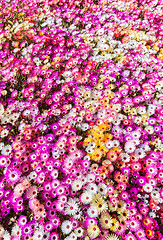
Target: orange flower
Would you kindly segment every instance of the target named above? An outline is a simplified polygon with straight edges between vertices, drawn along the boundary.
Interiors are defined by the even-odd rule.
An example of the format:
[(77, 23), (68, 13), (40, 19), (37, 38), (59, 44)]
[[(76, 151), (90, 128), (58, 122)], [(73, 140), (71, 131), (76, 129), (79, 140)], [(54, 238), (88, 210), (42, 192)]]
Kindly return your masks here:
[(111, 150), (111, 152), (110, 150), (107, 154), (107, 160), (108, 158), (111, 162), (115, 162), (117, 160), (117, 156), (116, 152)]
[(44, 31), (39, 31), (39, 36), (40, 36), (44, 35)]
[(99, 168), (100, 174), (104, 174), (107, 175), (108, 173), (108, 169), (107, 165), (104, 165)]

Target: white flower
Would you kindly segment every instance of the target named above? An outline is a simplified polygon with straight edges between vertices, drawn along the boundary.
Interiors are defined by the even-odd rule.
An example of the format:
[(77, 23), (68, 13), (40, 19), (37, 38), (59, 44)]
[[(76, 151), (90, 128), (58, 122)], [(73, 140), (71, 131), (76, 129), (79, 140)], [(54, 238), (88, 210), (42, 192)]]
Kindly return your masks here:
[(139, 124), (141, 123), (142, 119), (142, 117), (140, 116), (136, 116), (134, 120), (133, 119), (134, 123)]
[(97, 33), (99, 35), (103, 35), (104, 33), (104, 29), (102, 28), (98, 30)]
[(74, 231), (76, 235), (78, 238), (82, 237), (84, 230), (80, 227), (79, 227), (74, 230)]
[(108, 240), (119, 240), (118, 236), (113, 234), (111, 234), (105, 239)]
[(96, 145), (96, 143), (94, 142), (92, 142), (87, 146), (94, 149)]
[(138, 139), (134, 139), (133, 141), (136, 146), (140, 144), (140, 140)]
[(9, 122), (9, 118), (7, 117), (3, 117), (1, 120), (2, 125), (3, 124), (7, 124)]
[(153, 188), (151, 184), (147, 183), (143, 186), (144, 191), (149, 193), (152, 192)]
[(150, 150), (150, 147), (146, 144), (142, 144), (141, 143), (140, 148), (142, 148), (145, 152)]
[(77, 203), (76, 199), (70, 198), (67, 203), (65, 209), (66, 214), (71, 215), (73, 215), (78, 211), (79, 203)]
[(78, 219), (80, 219), (82, 215), (82, 211), (80, 211), (76, 212), (73, 216), (73, 218)]
[(21, 236), (21, 229), (18, 224), (15, 224), (12, 229), (11, 232), (11, 236)]
[(98, 215), (97, 209), (93, 206), (90, 206), (90, 207), (87, 211), (88, 216), (92, 218), (96, 218)]
[(107, 186), (103, 183), (99, 183), (98, 188), (98, 192), (102, 195), (106, 195), (107, 193)]
[(85, 192), (81, 194), (80, 199), (80, 201), (84, 204), (89, 204), (92, 200), (92, 194), (90, 192), (86, 191)]
[(37, 230), (35, 231), (33, 236), (33, 240), (42, 240), (43, 236), (43, 231), (39, 231), (42, 229)]
[(64, 220), (66, 221), (63, 221), (61, 225), (61, 229), (64, 235), (65, 233), (66, 235), (70, 233), (72, 230), (72, 223), (68, 220)]
[(135, 140), (136, 139), (140, 138), (141, 134), (139, 131), (134, 131), (132, 132), (132, 136)]
[(44, 231), (43, 236), (43, 240), (49, 240), (50, 236), (50, 232)]
[(117, 119), (115, 119), (111, 122), (115, 125), (118, 125), (122, 122), (120, 120), (116, 118)]
[(107, 51), (109, 47), (109, 45), (107, 44), (100, 44), (100, 47), (102, 51)]
[(86, 176), (87, 182), (93, 182), (95, 179), (95, 175), (93, 174), (89, 174)]
[(113, 145), (114, 147), (118, 147), (120, 144), (121, 143), (117, 140), (113, 140)]
[(130, 157), (129, 154), (125, 153), (123, 153), (122, 156), (122, 161), (125, 162), (125, 163), (130, 161)]
[(84, 150), (88, 153), (91, 154), (94, 150), (94, 148), (89, 146)]
[(160, 193), (155, 190), (151, 192), (151, 196), (152, 198), (156, 198), (159, 199), (160, 197)]
[(97, 186), (95, 183), (90, 183), (86, 186), (86, 190), (92, 194), (96, 194), (97, 192), (98, 187)]
[(3, 147), (2, 152), (1, 150), (2, 155), (6, 155), (7, 156), (11, 153), (12, 149), (13, 148), (9, 145), (7, 145)]
[(6, 137), (7, 136), (8, 136), (9, 131), (6, 129), (5, 129), (1, 131), (0, 136), (2, 138)]
[(11, 237), (8, 231), (6, 229), (3, 235), (3, 240), (10, 240), (11, 238)]
[(142, 115), (146, 113), (146, 107), (139, 107), (138, 112), (141, 116)]
[(69, 235), (69, 239), (72, 240), (77, 240), (77, 237), (75, 233), (73, 232)]
[(0, 225), (0, 237), (2, 237), (4, 233), (5, 230), (4, 229), (2, 225)]
[(34, 171), (32, 171), (29, 175), (29, 177), (31, 180), (36, 178), (37, 177), (37, 173)]
[(19, 183), (15, 186), (14, 191), (14, 196), (18, 198), (21, 197), (24, 192), (25, 189), (22, 183)]
[(154, 218), (156, 218), (156, 213), (154, 212), (149, 212), (149, 217)]
[(74, 180), (72, 184), (72, 189), (75, 191), (79, 191), (82, 187), (82, 182), (79, 180)]
[(135, 151), (136, 147), (133, 141), (131, 140), (125, 143), (125, 147), (124, 148), (127, 153), (133, 153)]
[(4, 146), (4, 142), (0, 142), (0, 152), (2, 150)]
[(109, 140), (107, 142), (106, 140), (105, 146), (107, 149), (111, 149), (113, 146), (113, 141)]
[(145, 151), (144, 153), (143, 149), (140, 148), (135, 150), (136, 156), (137, 154), (140, 159), (141, 159), (145, 157)]
[(85, 123), (83, 123), (81, 127), (82, 132), (83, 131), (87, 131), (89, 128), (89, 124)]
[(149, 134), (153, 134), (154, 130), (152, 126), (146, 126), (145, 129)]

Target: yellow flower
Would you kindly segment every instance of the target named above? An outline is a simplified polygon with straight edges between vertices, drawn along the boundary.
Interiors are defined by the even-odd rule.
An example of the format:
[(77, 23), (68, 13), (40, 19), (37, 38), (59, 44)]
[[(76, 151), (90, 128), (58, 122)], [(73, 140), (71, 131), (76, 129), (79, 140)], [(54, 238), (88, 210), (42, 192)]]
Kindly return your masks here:
[(86, 145), (86, 146), (90, 144), (93, 140), (94, 139), (90, 136), (88, 137), (84, 140), (84, 145)]
[(104, 136), (101, 132), (98, 132), (94, 133), (94, 138), (98, 141), (102, 141), (104, 137)]
[(130, 114), (133, 115), (137, 115), (137, 109), (135, 108), (133, 108), (130, 110)]
[(99, 149), (100, 152), (105, 155), (108, 151), (108, 150), (103, 144)]
[(114, 94), (112, 93), (108, 95), (109, 100), (110, 99), (114, 98)]
[(46, 66), (45, 64), (42, 68), (42, 69), (46, 69), (47, 71), (48, 68), (47, 64)]
[(97, 211), (99, 214), (103, 212), (104, 210), (105, 212), (108, 208), (108, 205), (107, 204), (104, 200), (99, 193), (98, 193), (94, 195), (92, 200), (92, 204), (97, 210)]
[(123, 201), (121, 200), (120, 200), (117, 205), (117, 210), (120, 214), (121, 213), (124, 211), (125, 206)]
[(114, 218), (113, 217), (112, 222), (110, 225), (112, 226), (110, 226), (110, 230), (115, 232), (118, 228), (119, 226), (119, 222)]
[(107, 134), (104, 134), (104, 138), (103, 141), (105, 142), (112, 139), (113, 137), (113, 135), (109, 133), (105, 133)]
[(107, 229), (109, 229), (111, 227), (112, 219), (110, 215), (109, 216), (108, 212), (102, 212), (101, 216), (99, 220), (100, 224), (102, 227), (102, 228)]
[(98, 126), (94, 126), (90, 131), (90, 135), (91, 133), (94, 137), (93, 133), (94, 135), (95, 133), (100, 131), (99, 127)]
[(107, 85), (110, 87), (108, 88), (112, 90), (116, 87), (114, 86), (116, 85), (112, 84)]
[(102, 76), (99, 81), (102, 83), (105, 79), (106, 81), (106, 76)]
[(90, 113), (95, 113), (96, 111), (97, 110), (93, 107), (91, 107), (88, 109), (92, 112)]
[(107, 129), (107, 125), (103, 123), (99, 125), (99, 129), (103, 131), (105, 131)]
[(119, 147), (114, 147), (110, 150), (114, 151), (119, 152), (121, 151), (121, 148)]
[(103, 88), (103, 84), (101, 83), (98, 84), (94, 87), (99, 90), (102, 90)]
[(88, 226), (87, 231), (89, 236), (94, 239), (94, 238), (98, 237), (100, 233), (100, 229), (99, 229), (98, 225), (92, 224)]
[(91, 158), (95, 161), (99, 161), (101, 159), (102, 155), (102, 153), (98, 150), (96, 150), (91, 153)]

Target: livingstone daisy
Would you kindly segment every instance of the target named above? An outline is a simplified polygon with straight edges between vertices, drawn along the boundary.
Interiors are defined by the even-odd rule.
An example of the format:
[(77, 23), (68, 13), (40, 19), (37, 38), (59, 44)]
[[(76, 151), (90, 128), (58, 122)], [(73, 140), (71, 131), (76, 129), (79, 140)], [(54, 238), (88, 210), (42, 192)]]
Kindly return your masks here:
[(114, 234), (110, 234), (106, 239), (107, 240), (119, 240), (118, 236)]
[(94, 206), (97, 210), (98, 213), (100, 213), (107, 210), (108, 209), (108, 205), (107, 204), (100, 194), (99, 193), (94, 195), (93, 196), (91, 203), (93, 207)]
[(100, 229), (99, 229), (98, 225), (89, 225), (87, 229), (88, 235), (93, 239), (97, 238), (98, 237), (100, 233)]
[(109, 229), (111, 227), (112, 219), (108, 212), (102, 212), (99, 222), (100, 222), (101, 227), (105, 229)]
[(79, 203), (75, 200), (77, 199), (70, 198), (66, 204), (65, 209), (66, 214), (71, 215), (73, 215), (78, 211), (79, 207)]
[(67, 235), (68, 234), (72, 231), (72, 223), (68, 220), (66, 220), (62, 222), (61, 227), (62, 232)]

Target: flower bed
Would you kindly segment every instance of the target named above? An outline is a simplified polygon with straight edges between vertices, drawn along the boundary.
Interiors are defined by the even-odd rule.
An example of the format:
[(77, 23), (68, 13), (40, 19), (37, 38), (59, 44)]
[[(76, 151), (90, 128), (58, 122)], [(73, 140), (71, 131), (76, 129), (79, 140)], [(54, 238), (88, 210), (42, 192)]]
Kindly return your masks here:
[(87, 0), (35, 0), (29, 1), (8, 0), (0, 2), (0, 240), (87, 240), (91, 239), (104, 240), (146, 240), (150, 239), (163, 240), (163, 146), (162, 142), (163, 138), (163, 96), (162, 92), (163, 82), (163, 46), (162, 1), (134, 0), (122, 1), (103, 0), (99, 1)]

